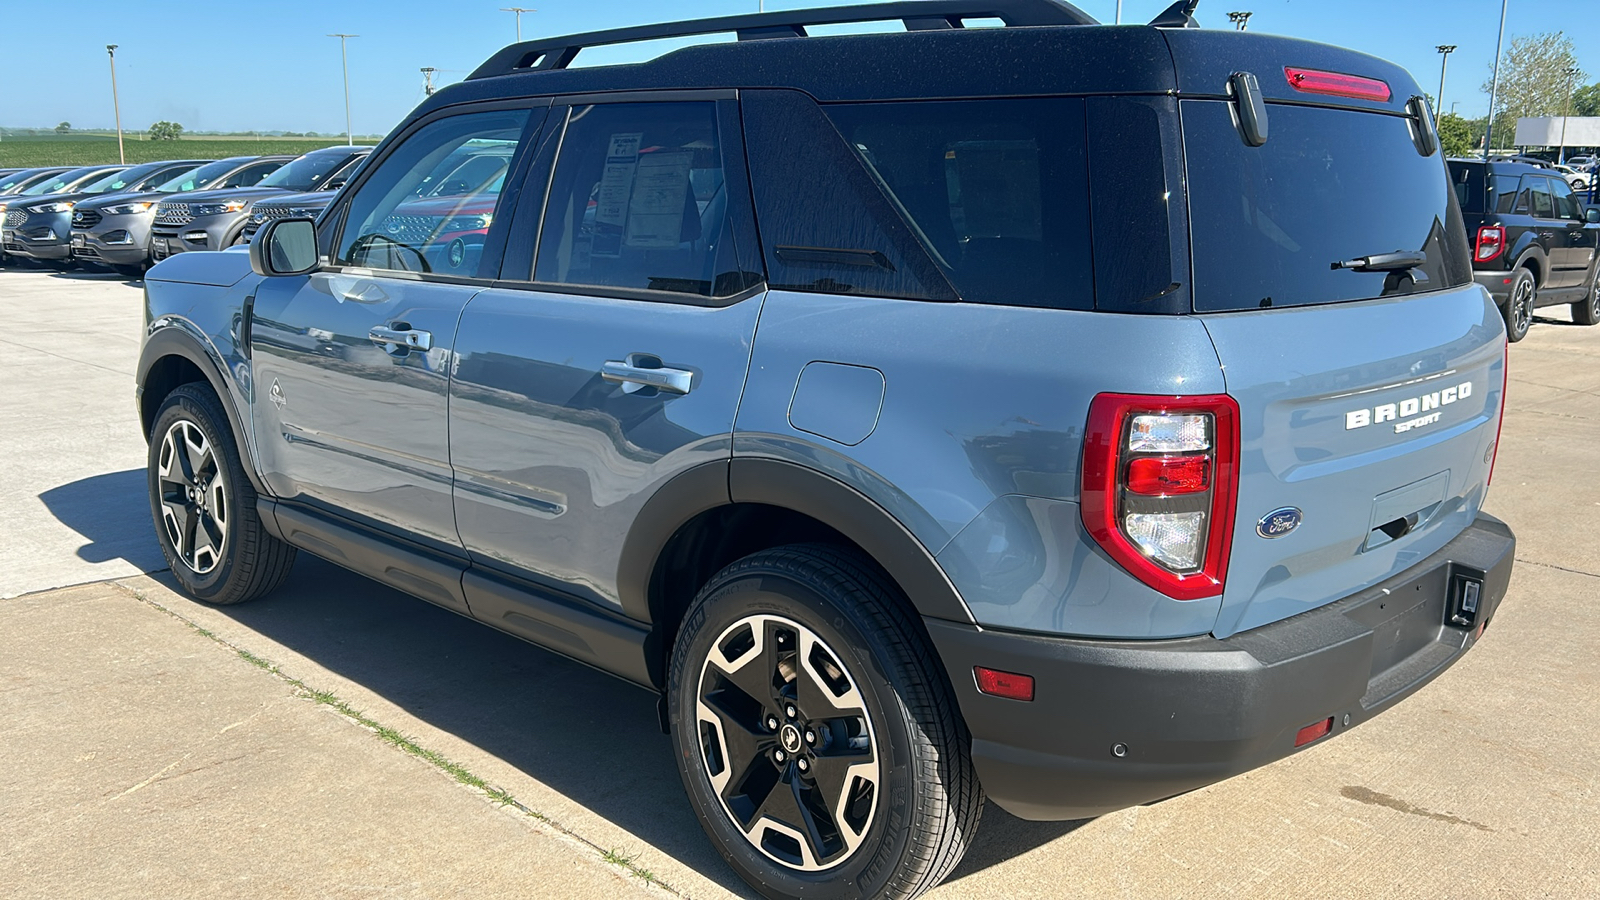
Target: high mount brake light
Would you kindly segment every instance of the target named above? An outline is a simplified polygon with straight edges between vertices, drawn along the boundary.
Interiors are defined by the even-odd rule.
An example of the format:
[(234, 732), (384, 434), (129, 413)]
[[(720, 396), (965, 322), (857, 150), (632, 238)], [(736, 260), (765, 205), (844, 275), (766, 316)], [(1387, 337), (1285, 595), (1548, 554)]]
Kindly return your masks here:
[(1141, 582), (1176, 600), (1192, 600), (1218, 596), (1223, 590), (1234, 522), (1240, 437), (1238, 404), (1228, 395), (1176, 397), (1100, 393), (1090, 404), (1083, 459), (1080, 510), (1086, 530), (1101, 548)]
[(1505, 229), (1500, 226), (1481, 226), (1477, 231), (1474, 253), (1474, 262), (1481, 262), (1491, 261), (1501, 255), (1505, 246)]
[(1388, 102), (1392, 95), (1390, 87), (1380, 80), (1345, 74), (1291, 67), (1285, 67), (1284, 71), (1289, 85), (1297, 91), (1381, 102)]

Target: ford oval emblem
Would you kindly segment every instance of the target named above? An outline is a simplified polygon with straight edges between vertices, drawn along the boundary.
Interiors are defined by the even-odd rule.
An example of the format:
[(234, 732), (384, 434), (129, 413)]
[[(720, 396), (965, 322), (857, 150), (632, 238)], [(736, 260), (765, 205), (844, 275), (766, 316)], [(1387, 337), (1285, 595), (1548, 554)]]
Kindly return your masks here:
[(1285, 507), (1271, 511), (1259, 519), (1256, 528), (1257, 532), (1261, 537), (1271, 539), (1281, 537), (1295, 530), (1302, 521), (1302, 513), (1300, 509), (1293, 507)]

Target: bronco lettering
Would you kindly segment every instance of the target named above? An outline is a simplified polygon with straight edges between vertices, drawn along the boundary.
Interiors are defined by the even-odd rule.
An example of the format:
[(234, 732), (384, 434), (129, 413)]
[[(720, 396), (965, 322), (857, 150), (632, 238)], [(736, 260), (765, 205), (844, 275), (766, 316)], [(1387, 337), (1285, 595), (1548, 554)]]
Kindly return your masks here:
[(1393, 422), (1406, 416), (1409, 421), (1400, 421), (1394, 426), (1397, 434), (1440, 421), (1442, 413), (1413, 418), (1420, 411), (1435, 410), (1471, 396), (1473, 388), (1471, 381), (1442, 390), (1392, 403), (1381, 404), (1375, 407), (1353, 410), (1346, 413), (1346, 430), (1358, 429), (1376, 423)]

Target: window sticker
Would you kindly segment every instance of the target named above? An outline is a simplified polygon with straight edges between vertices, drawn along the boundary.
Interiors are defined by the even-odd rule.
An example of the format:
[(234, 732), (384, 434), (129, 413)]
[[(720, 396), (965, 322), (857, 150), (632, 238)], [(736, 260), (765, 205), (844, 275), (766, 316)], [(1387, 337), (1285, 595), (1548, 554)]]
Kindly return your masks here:
[(620, 256), (620, 231), (625, 224), (643, 133), (611, 134), (602, 178), (595, 197), (595, 240), (591, 255), (606, 257)]
[(689, 178), (694, 156), (693, 151), (651, 153), (638, 158), (628, 213), (625, 245), (636, 248), (676, 248), (680, 245), (686, 205), (689, 197)]

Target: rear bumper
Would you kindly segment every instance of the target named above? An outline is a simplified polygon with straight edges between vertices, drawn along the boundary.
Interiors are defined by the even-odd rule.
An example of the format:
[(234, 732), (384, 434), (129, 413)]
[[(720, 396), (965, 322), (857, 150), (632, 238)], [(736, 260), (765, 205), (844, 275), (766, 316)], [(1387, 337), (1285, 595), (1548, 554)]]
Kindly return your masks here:
[[(1295, 617), (1219, 640), (1208, 636), (1158, 641), (1077, 640), (988, 630), (932, 619), (925, 620), (952, 680), (972, 736), (975, 766), (987, 793), (999, 806), (1024, 819), (1055, 820), (1088, 817), (1175, 796), (1291, 755), (1299, 729), (1332, 718), (1334, 735), (1371, 718), (1438, 676), (1473, 646), (1507, 590), (1514, 555), (1515, 537), (1501, 521), (1481, 514), (1475, 523), (1441, 550), (1402, 574), (1367, 590)], [(1022, 703), (977, 692), (971, 668), (977, 665), (1035, 676), (1035, 701)], [(1447, 615), (1468, 579), (1481, 583), (1477, 616), (1467, 628), (1447, 623)]]
[(1484, 270), (1475, 270), (1473, 274), (1475, 282), (1487, 290), (1496, 303), (1502, 303), (1509, 297), (1511, 282), (1514, 272), (1501, 269), (1492, 271)]

